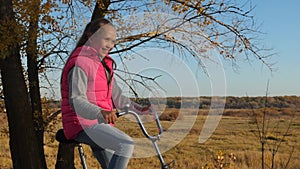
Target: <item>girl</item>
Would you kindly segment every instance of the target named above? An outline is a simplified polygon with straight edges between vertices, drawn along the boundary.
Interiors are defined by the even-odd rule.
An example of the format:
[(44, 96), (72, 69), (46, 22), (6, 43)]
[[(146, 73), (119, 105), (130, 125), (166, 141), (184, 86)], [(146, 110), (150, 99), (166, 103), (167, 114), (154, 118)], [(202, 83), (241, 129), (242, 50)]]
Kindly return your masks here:
[(108, 54), (110, 50), (114, 47), (116, 40), (116, 29), (107, 19), (98, 19), (88, 24), (85, 29), (82, 36), (78, 42), (74, 50), (68, 59), (62, 73), (61, 83), (62, 103), (62, 121), (65, 135), (67, 139), (75, 139), (76, 141), (90, 145), (94, 155), (101, 165), (102, 169), (125, 169), (133, 152), (133, 140), (123, 132), (107, 124), (114, 124), (117, 119), (116, 115), (113, 111), (114, 106), (117, 108), (121, 108), (131, 100), (121, 95), (120, 88), (114, 84), (113, 71), (114, 61)]

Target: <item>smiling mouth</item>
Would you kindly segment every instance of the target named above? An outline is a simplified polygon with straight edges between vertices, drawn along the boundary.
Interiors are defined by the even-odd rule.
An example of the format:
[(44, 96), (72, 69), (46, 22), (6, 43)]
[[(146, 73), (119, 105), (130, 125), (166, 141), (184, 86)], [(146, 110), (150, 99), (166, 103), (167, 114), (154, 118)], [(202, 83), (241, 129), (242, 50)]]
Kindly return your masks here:
[(107, 52), (107, 54), (109, 50), (107, 49), (103, 49), (102, 48), (103, 52)]

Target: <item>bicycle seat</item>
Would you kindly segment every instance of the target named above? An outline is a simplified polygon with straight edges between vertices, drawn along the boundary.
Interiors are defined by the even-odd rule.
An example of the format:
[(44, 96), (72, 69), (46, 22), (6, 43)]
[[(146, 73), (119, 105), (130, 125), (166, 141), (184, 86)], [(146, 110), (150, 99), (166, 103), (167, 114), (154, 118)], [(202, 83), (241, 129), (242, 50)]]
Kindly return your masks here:
[(63, 143), (78, 143), (76, 140), (72, 139), (68, 139), (65, 137), (63, 129), (59, 129), (56, 133), (56, 137), (55, 137), (58, 142)]

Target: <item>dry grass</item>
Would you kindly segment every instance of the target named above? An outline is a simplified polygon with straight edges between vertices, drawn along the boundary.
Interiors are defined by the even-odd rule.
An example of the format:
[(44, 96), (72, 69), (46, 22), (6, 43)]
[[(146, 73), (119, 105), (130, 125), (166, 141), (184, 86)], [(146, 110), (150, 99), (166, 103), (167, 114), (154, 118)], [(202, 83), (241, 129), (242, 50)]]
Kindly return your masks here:
[[(257, 131), (255, 126), (247, 116), (242, 117), (234, 116), (223, 116), (216, 130), (210, 138), (205, 143), (201, 144), (198, 141), (201, 129), (206, 117), (200, 114), (207, 114), (202, 109), (189, 134), (174, 147), (163, 153), (166, 163), (175, 159), (175, 164), (174, 168), (181, 169), (200, 169), (205, 166), (212, 166), (216, 164), (218, 160), (218, 156), (224, 158), (224, 165), (227, 161), (228, 167), (230, 162), (231, 168), (244, 169), (254, 169), (261, 168), (261, 160), (260, 145), (258, 139), (255, 135)], [(283, 168), (289, 157), (292, 147), (294, 147), (294, 153), (288, 168), (293, 169), (299, 168), (300, 154), (300, 118), (298, 114), (298, 117), (294, 117), (291, 127), (290, 132), (286, 135), (285, 140), (282, 144), (276, 157), (276, 168), (280, 169)], [(0, 113), (1, 125), (0, 142), (1, 146), (0, 151), (0, 169), (8, 169), (12, 168), (11, 159), (9, 151), (9, 142), (7, 128), (7, 121), (4, 113)], [(58, 143), (53, 140), (54, 132), (62, 126), (59, 125), (50, 128), (54, 131), (45, 133), (45, 148), (47, 163), (49, 169), (54, 169)], [(161, 167), (157, 157), (150, 157), (146, 158), (132, 158), (127, 169), (141, 169), (139, 168), (156, 169)], [(135, 138), (142, 138), (143, 136), (139, 129), (137, 124), (123, 117), (116, 127), (120, 128), (130, 135)], [(284, 116), (279, 121), (281, 128), (269, 136), (278, 136), (286, 130), (291, 118), (290, 116)], [(89, 147), (84, 146), (89, 168), (100, 168), (99, 164), (91, 154)], [(162, 121), (163, 129), (167, 129), (174, 124), (174, 121)], [(150, 133), (156, 133), (154, 123), (146, 123), (146, 127), (150, 129)], [(76, 168), (80, 168), (80, 160), (76, 150), (75, 158)], [(266, 162), (269, 164), (271, 158), (268, 149)], [(182, 119), (188, 119), (192, 115), (186, 115), (179, 117)], [(169, 109), (165, 112), (174, 114), (175, 109)], [(229, 158), (230, 155), (235, 157), (234, 160)], [(163, 144), (161, 147), (167, 146)]]

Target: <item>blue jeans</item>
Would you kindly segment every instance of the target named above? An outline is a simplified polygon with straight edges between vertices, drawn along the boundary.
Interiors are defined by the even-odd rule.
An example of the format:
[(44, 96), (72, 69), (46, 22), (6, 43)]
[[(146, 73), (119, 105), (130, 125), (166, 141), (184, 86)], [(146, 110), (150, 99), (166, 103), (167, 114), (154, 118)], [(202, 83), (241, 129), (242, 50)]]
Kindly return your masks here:
[(132, 154), (134, 146), (132, 138), (123, 132), (116, 128), (104, 123), (102, 123), (87, 128), (80, 132), (75, 140), (85, 144), (90, 145), (94, 155), (97, 159), (101, 165), (102, 169), (126, 169), (127, 165)]

